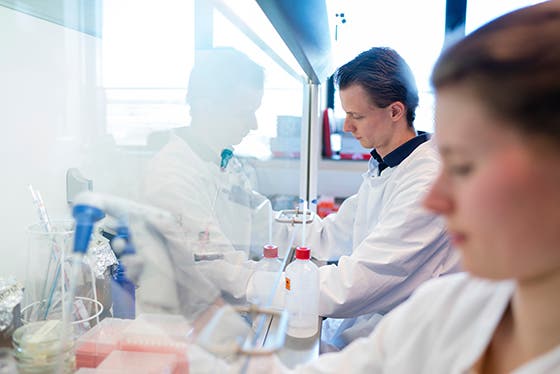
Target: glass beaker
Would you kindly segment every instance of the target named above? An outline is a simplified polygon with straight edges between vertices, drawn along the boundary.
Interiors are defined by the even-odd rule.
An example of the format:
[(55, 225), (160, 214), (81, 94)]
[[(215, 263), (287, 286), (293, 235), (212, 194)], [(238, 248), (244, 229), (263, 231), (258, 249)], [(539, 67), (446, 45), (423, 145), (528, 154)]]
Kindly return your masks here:
[(74, 224), (73, 220), (51, 222), (48, 230), (43, 223), (33, 224), (27, 229), (28, 243), (27, 264), (24, 295), (24, 299), (22, 303), (23, 309), (32, 304), (41, 306), (37, 308), (27, 308), (25, 313), (22, 313), (22, 318), (28, 322), (48, 319), (50, 314), (59, 310), (63, 310), (61, 302), (69, 285), (70, 270), (66, 260), (71, 251), (74, 229)]
[[(73, 336), (73, 338), (77, 338), (99, 322), (98, 320), (104, 308), (101, 302), (87, 297), (76, 296), (74, 302), (72, 321), (71, 321)], [(37, 301), (28, 305), (22, 309), (22, 317), (21, 322), (24, 324), (28, 324), (36, 321), (25, 320), (25, 316), (35, 316), (38, 314), (35, 310), (44, 310), (44, 301), (42, 302)], [(61, 316), (58, 312), (58, 307), (55, 312), (49, 314), (48, 320), (58, 320), (62, 321)]]
[(21, 374), (46, 374), (73, 373), (75, 370), (75, 356), (73, 350), (73, 341), (70, 339), (62, 339), (65, 336), (63, 322), (56, 320), (48, 320), (29, 323), (18, 328), (13, 335), (13, 344), (18, 372)]
[[(72, 250), (74, 231), (74, 220), (55, 221), (50, 224), (48, 229), (41, 224), (32, 225), (28, 229), (28, 257), (22, 313), (22, 322), (27, 323), (48, 320), (65, 320), (65, 314), (69, 314), (67, 320), (72, 322), (74, 336), (80, 335), (96, 323), (104, 307), (97, 301), (94, 272), (81, 255), (73, 255)], [(71, 302), (68, 298), (72, 293), (75, 297)]]

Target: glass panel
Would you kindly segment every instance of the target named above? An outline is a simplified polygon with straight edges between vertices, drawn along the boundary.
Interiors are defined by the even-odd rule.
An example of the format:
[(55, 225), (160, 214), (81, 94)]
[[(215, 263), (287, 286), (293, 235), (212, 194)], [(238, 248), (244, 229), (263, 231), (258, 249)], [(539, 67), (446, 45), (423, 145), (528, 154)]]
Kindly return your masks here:
[[(14, 213), (2, 221), (3, 248), (8, 248), (10, 261), (0, 261), (3, 274), (21, 268), (15, 275), (24, 280), (26, 227), (40, 219), (26, 185), (41, 193), (51, 220), (71, 218), (66, 199), (105, 210), (107, 217), (95, 225), (91, 249), (112, 247), (124, 267), (124, 276), (137, 287), (121, 289), (122, 300), (135, 292), (137, 308), (133, 328), (109, 325), (110, 330), (123, 328), (121, 338), (132, 345), (153, 339), (171, 350), (175, 341), (192, 345), (194, 337), (201, 336), (218, 306), (213, 304), (221, 295), (220, 304), (246, 305), (245, 294), (253, 260), (261, 257), (263, 245), (271, 241), (272, 208), (291, 208), (297, 203), (301, 121), (305, 100), (303, 79), (287, 59), (277, 60), (220, 12), (214, 13), (214, 50), (195, 50), (194, 1), (174, 0), (157, 1), (102, 2), (102, 37), (97, 37), (0, 6), (0, 48), (12, 52), (0, 59), (0, 97), (7, 106), (0, 115), (0, 121), (7, 125), (2, 140), (2, 169), (7, 180), (1, 206)], [(90, 279), (89, 262), (74, 254), (67, 261), (79, 264), (82, 284), (100, 298), (113, 286), (128, 285), (111, 257), (102, 278)], [(94, 195), (66, 196), (66, 171), (76, 167), (74, 191), (93, 186)], [(229, 332), (248, 335), (253, 327), (245, 322), (251, 318), (245, 312)], [(290, 237), (283, 242), (275, 241), (284, 257)], [(257, 64), (264, 68), (264, 87), (260, 87)], [(274, 149), (269, 143), (282, 137), (287, 138)], [(207, 336), (204, 342), (211, 346), (221, 342)], [(110, 298), (104, 305), (107, 318), (112, 305)], [(164, 333), (154, 335), (154, 326)], [(185, 355), (178, 354), (180, 366)], [(233, 317), (221, 314), (230, 323)], [(225, 149), (235, 151), (231, 158)], [(107, 240), (116, 235), (117, 243)]]
[[(125, 1), (112, 1), (103, 3), (102, 69), (102, 82), (107, 102), (106, 107), (107, 132), (112, 135), (117, 145), (128, 145), (145, 146), (150, 139), (155, 140), (150, 135), (159, 131), (187, 125), (189, 120), (185, 97), (189, 73), (194, 62), (194, 1), (168, 0), (157, 4), (149, 0), (143, 0), (132, 3)], [(123, 27), (123, 16), (127, 19), (126, 27)]]
[[(294, 77), (280, 66), (268, 55), (256, 45), (240, 30), (234, 25), (219, 11), (214, 11), (214, 46), (218, 47), (225, 46), (232, 46), (239, 50), (244, 52), (256, 62), (265, 68), (266, 78), (262, 103), (257, 112), (258, 127), (250, 132), (235, 149), (239, 155), (250, 156), (263, 160), (273, 157), (293, 157), (299, 154), (300, 141), (299, 136), (303, 100), (302, 77)], [(235, 10), (242, 14), (250, 7)], [(290, 135), (286, 140), (283, 134)], [(282, 127), (279, 134), (278, 127)], [(253, 3), (253, 8), (258, 6)], [(260, 17), (265, 17), (262, 13)]]
[[(262, 307), (272, 306), (277, 308), (282, 305), (284, 279), (281, 272), (287, 261), (291, 239), (285, 235), (272, 235), (272, 231), (287, 233), (287, 225), (274, 222), (270, 210), (293, 209), (297, 203), (300, 172), (299, 158), (300, 154), (304, 96), (302, 72), (299, 68), (287, 69), (285, 65), (294, 66), (289, 57), (285, 62), (282, 51), (286, 48), (268, 22), (254, 1), (237, 1), (232, 9), (224, 8), (223, 4), (219, 5), (214, 12), (214, 47), (232, 47), (243, 52), (258, 64), (264, 67), (265, 81), (262, 102), (256, 113), (257, 127), (251, 130), (234, 149), (242, 167), (240, 171), (251, 179), (252, 199), (259, 207), (250, 213), (246, 210), (237, 209), (237, 217), (222, 220), (222, 229), (240, 233), (239, 221), (248, 223), (253, 219), (250, 252), (250, 257), (257, 261), (254, 265), (256, 273), (248, 285), (250, 302)], [(263, 316), (253, 321), (253, 326), (259, 334), (264, 333), (268, 326), (271, 316)], [(274, 243), (278, 248), (279, 259), (264, 258), (264, 244)], [(268, 333), (266, 345), (273, 344), (275, 338), (281, 338), (281, 334), (274, 329)], [(261, 38), (271, 42), (278, 54), (272, 53), (258, 43)], [(252, 32), (254, 25), (268, 25), (259, 29), (257, 38)], [(279, 315), (273, 318), (273, 326), (278, 326)], [(240, 17), (246, 24), (238, 24)], [(219, 209), (220, 214), (227, 213), (224, 209)], [(257, 340), (257, 345), (262, 344), (262, 340)], [(246, 191), (247, 187), (241, 185), (242, 189)]]
[(101, 1), (76, 2), (54, 1), (28, 0), (0, 0), (0, 5), (10, 8), (29, 15), (92, 35), (97, 36), (101, 36), (100, 23), (100, 17)]

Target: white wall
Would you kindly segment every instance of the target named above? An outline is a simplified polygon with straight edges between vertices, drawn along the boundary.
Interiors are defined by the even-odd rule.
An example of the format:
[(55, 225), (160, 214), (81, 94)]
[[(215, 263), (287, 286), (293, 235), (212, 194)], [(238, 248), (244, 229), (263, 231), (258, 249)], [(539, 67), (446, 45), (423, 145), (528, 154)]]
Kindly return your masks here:
[(28, 187), (29, 183), (40, 191), (52, 220), (68, 215), (66, 204), (65, 187), (65, 172), (67, 168), (77, 166), (82, 160), (84, 138), (94, 136), (93, 130), (99, 117), (95, 70), (91, 63), (95, 62), (98, 40), (92, 37), (0, 6), (0, 123), (2, 134), (0, 138), (0, 168), (2, 175), (0, 206), (3, 211), (0, 220), (0, 276), (11, 274), (23, 280), (26, 261), (26, 239), (25, 228), (38, 220)]
[[(362, 174), (367, 171), (367, 162), (361, 161), (347, 161), (319, 160), (318, 169), (317, 194), (334, 197), (347, 197), (356, 193), (362, 181)], [(266, 195), (282, 194), (299, 195), (299, 160), (291, 160), (288, 162), (285, 160), (272, 160), (264, 162), (257, 162), (255, 166), (258, 179), (258, 188), (260, 192)]]

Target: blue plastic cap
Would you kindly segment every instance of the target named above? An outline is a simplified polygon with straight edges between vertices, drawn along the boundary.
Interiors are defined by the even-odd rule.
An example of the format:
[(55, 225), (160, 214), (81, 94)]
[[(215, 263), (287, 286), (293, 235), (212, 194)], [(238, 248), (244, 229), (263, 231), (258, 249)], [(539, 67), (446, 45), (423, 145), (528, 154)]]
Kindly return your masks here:
[(76, 252), (85, 253), (87, 250), (93, 229), (93, 224), (101, 219), (105, 216), (104, 212), (100, 209), (89, 205), (76, 205), (73, 209), (73, 214), (76, 224), (74, 239), (74, 246), (73, 251)]
[(229, 162), (229, 161), (233, 156), (233, 151), (227, 148), (222, 150), (221, 155), (220, 168), (223, 170), (225, 170)]

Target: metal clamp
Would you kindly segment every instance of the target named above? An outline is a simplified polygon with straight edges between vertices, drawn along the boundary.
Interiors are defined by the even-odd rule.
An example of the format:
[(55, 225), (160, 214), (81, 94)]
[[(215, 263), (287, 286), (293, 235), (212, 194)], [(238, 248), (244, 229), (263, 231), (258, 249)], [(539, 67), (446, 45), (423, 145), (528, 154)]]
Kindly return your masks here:
[[(293, 225), (296, 224), (302, 224), (304, 221), (304, 212), (298, 209), (293, 209), (291, 210), (282, 210), (277, 213), (275, 217), (275, 221), (282, 223), (289, 223)], [(307, 224), (312, 222), (315, 216), (314, 212), (307, 210), (309, 211), (305, 211), (305, 223)]]
[[(260, 356), (269, 355), (279, 350), (284, 346), (285, 338), (288, 322), (288, 314), (286, 311), (269, 308), (259, 307), (255, 305), (250, 305), (246, 306), (229, 306), (225, 308), (221, 308), (213, 317), (198, 337), (197, 342), (199, 345), (216, 355), (225, 358), (239, 356)], [(255, 322), (252, 329), (249, 325), (244, 328), (235, 327), (235, 321), (233, 325), (233, 335), (227, 336), (225, 340), (220, 336), (223, 331), (224, 324), (233, 322), (227, 312), (228, 309), (234, 313), (245, 315), (250, 314)], [(273, 319), (278, 319), (278, 322), (274, 337), (268, 332)], [(248, 321), (242, 321), (243, 324)]]
[[(288, 324), (288, 314), (286, 310), (280, 310), (271, 308), (259, 307), (255, 305), (239, 306), (234, 308), (240, 313), (248, 313), (255, 317), (252, 319), (257, 322), (257, 328), (246, 340), (244, 346), (239, 349), (238, 353), (242, 355), (253, 356), (260, 356), (273, 354), (279, 350), (284, 346), (286, 333)], [(275, 334), (269, 334), (269, 329), (272, 319), (277, 319), (279, 320)]]

